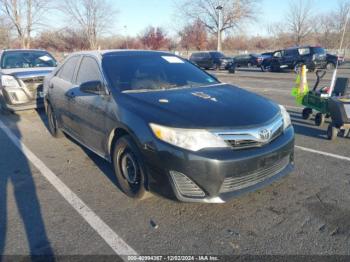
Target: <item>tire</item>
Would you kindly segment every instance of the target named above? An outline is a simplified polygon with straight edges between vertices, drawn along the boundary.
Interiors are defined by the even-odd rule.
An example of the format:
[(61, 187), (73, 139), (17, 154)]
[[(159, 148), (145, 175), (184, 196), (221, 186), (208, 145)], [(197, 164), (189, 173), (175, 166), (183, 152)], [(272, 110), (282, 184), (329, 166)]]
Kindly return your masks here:
[(263, 65), (260, 66), (262, 72), (267, 72), (268, 71), (266, 67)]
[(214, 64), (213, 66), (213, 70), (218, 71), (220, 68), (221, 67), (217, 64)]
[(338, 133), (339, 136), (342, 137), (347, 138), (349, 134), (349, 129), (341, 129)]
[(138, 148), (130, 136), (126, 135), (119, 139), (116, 143), (113, 150), (112, 161), (115, 175), (117, 179), (118, 185), (123, 193), (129, 197), (135, 199), (143, 199), (147, 194), (146, 188), (145, 186), (147, 182), (145, 170), (141, 155)]
[(302, 117), (304, 120), (308, 120), (310, 119), (313, 112), (314, 111), (310, 108), (304, 108), (302, 112)]
[(327, 136), (329, 140), (333, 141), (337, 138), (338, 134), (338, 129), (331, 123), (328, 127), (327, 132)]
[(227, 71), (231, 74), (235, 74), (235, 69), (233, 68), (231, 68)]
[(315, 125), (320, 127), (320, 126), (324, 125), (325, 121), (325, 115), (321, 113), (317, 113), (315, 117)]
[(59, 129), (57, 119), (53, 110), (52, 106), (49, 104), (48, 103), (47, 108), (48, 128), (51, 135), (55, 138), (59, 138), (63, 136), (63, 134), (61, 130)]
[(334, 70), (336, 66), (335, 65), (334, 63), (327, 63), (326, 68), (328, 70)]

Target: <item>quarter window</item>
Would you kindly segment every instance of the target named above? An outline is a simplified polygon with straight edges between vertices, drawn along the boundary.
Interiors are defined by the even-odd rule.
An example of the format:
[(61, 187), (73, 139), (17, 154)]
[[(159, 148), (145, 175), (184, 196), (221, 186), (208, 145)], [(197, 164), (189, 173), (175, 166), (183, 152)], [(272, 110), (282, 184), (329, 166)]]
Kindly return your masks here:
[(301, 48), (298, 50), (300, 55), (302, 56), (305, 55), (309, 55), (310, 53), (310, 48)]
[(77, 77), (77, 84), (81, 84), (85, 82), (94, 81), (99, 81), (101, 80), (99, 67), (95, 59), (94, 59), (90, 57), (84, 57), (80, 66), (79, 71)]

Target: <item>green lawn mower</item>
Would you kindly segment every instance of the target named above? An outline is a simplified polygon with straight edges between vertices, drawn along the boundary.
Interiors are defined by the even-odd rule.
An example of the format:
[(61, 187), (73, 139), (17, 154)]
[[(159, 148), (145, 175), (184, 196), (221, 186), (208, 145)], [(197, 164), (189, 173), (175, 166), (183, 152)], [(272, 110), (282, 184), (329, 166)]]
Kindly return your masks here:
[(349, 137), (350, 135), (350, 95), (342, 97), (333, 97), (329, 99), (328, 106), (330, 114), (332, 121), (329, 126), (327, 131), (327, 135), (329, 140), (335, 140), (338, 136), (345, 137)]
[(315, 120), (315, 126), (322, 126), (324, 123), (326, 118), (330, 118), (329, 102), (330, 98), (336, 96), (341, 96), (345, 95), (348, 87), (349, 82), (349, 78), (337, 78), (331, 97), (328, 94), (329, 87), (325, 87), (320, 89), (318, 89), (321, 79), (325, 76), (326, 72), (325, 70), (317, 70), (316, 72), (317, 80), (314, 87), (312, 91), (310, 91), (303, 97), (302, 104), (305, 108), (303, 110), (302, 114), (302, 118), (306, 120), (310, 119), (314, 111), (316, 111)]

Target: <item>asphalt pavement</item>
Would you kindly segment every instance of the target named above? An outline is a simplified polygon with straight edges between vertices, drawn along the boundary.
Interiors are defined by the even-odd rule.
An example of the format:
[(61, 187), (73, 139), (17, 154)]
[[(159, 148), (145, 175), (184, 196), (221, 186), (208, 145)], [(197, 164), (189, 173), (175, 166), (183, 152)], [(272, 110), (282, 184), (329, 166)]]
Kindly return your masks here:
[[(0, 115), (0, 254), (11, 255), (109, 255), (120, 254), (167, 255), (171, 254), (192, 255), (320, 255), (350, 255), (350, 139), (340, 138), (332, 143), (326, 139), (326, 126), (315, 127), (312, 120), (306, 121), (301, 118), (301, 107), (296, 104), (290, 94), (296, 77), (294, 73), (264, 73), (256, 69), (241, 70), (234, 74), (213, 71), (221, 81), (234, 84), (267, 97), (287, 106), (291, 114), (296, 133), (296, 170), (284, 179), (260, 191), (248, 194), (221, 205), (195, 204), (184, 204), (153, 196), (141, 201), (134, 201), (123, 195), (116, 186), (112, 169), (108, 163), (67, 137), (56, 139), (52, 138), (47, 130), (45, 113), (41, 110)], [(350, 77), (350, 69), (340, 69), (340, 75)], [(329, 72), (321, 85), (329, 85), (331, 77)], [(309, 84), (315, 81), (315, 77), (310, 75)]]

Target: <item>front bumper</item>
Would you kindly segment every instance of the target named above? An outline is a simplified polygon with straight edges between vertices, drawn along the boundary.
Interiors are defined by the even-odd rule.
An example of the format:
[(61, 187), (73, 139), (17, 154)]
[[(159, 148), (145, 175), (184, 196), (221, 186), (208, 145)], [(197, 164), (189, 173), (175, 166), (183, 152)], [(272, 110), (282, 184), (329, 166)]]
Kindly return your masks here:
[(43, 96), (42, 89), (39, 89), (34, 92), (36, 93), (30, 92), (26, 90), (21, 88), (3, 88), (0, 93), (1, 99), (1, 103), (4, 108), (10, 111), (19, 111), (33, 109), (40, 108), (44, 106), (44, 101)]
[[(179, 149), (159, 141), (155, 141), (152, 152), (148, 150), (145, 154), (146, 165), (148, 170), (148, 186), (150, 191), (172, 199), (176, 199), (185, 202), (220, 203), (224, 203), (233, 198), (245, 193), (253, 191), (268, 185), (292, 172), (294, 165), (294, 131), (291, 126), (279, 137), (271, 143), (260, 148), (256, 148), (241, 150), (226, 149), (214, 150), (203, 150), (199, 152), (191, 152)], [(197, 197), (183, 195), (178, 188), (178, 186), (170, 174), (172, 171), (183, 174), (201, 189), (205, 194), (205, 196)], [(231, 191), (227, 189), (227, 185), (232, 179), (240, 182), (239, 186), (233, 186)], [(281, 162), (285, 163), (277, 168), (270, 168)], [(243, 184), (242, 180), (248, 180)], [(188, 188), (189, 184), (184, 186)]]

